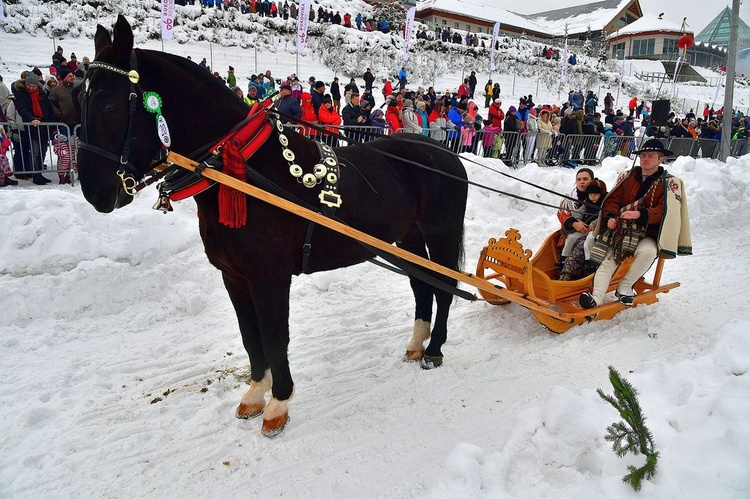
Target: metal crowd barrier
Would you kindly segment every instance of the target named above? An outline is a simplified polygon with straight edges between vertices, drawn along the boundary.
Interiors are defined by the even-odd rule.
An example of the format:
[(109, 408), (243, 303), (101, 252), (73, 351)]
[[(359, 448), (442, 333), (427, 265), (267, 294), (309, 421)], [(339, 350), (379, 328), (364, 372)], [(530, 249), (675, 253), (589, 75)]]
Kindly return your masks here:
[(737, 157), (748, 153), (748, 143), (749, 145), (748, 139), (735, 139), (731, 140), (731, 148), (730, 146), (731, 155)]
[[(542, 166), (561, 166), (571, 162), (579, 165), (599, 163), (607, 157), (619, 155), (633, 157), (632, 153), (649, 137), (582, 135), (559, 135), (530, 134), (481, 129), (474, 132), (470, 137), (462, 136), (459, 129), (431, 128), (428, 132), (431, 137), (441, 142), (457, 153), (471, 153), (479, 156), (498, 158), (514, 169), (524, 163), (535, 162)], [(77, 138), (60, 145), (56, 137), (59, 133), (68, 137), (79, 137), (80, 124), (71, 130), (65, 123), (43, 123), (36, 127), (28, 123), (13, 124), (4, 122), (5, 133), (11, 139), (10, 152), (10, 161), (15, 176), (51, 173), (56, 173), (60, 176), (67, 174), (72, 183), (77, 178)], [(690, 156), (696, 158), (717, 158), (720, 152), (719, 141), (711, 139), (671, 138), (661, 138), (662, 143), (677, 156)], [(340, 132), (337, 137), (324, 136), (322, 141), (335, 146), (343, 146), (360, 139), (367, 141), (377, 138), (367, 134), (383, 134), (406, 133), (405, 129), (392, 130), (375, 126), (337, 126)], [(736, 157), (750, 152), (748, 139), (732, 139), (730, 154)], [(286, 125), (286, 127), (310, 138), (319, 139), (317, 132), (301, 125)], [(65, 169), (59, 160), (62, 153), (70, 156), (70, 169)]]
[[(10, 154), (9, 161), (13, 173), (16, 178), (38, 174), (57, 173), (59, 177), (66, 176), (72, 184), (75, 180), (77, 173), (77, 141), (75, 133), (78, 127), (74, 127), (72, 135), (69, 125), (59, 122), (47, 122), (35, 126), (28, 122), (5, 122), (2, 126), (11, 142), (9, 150)], [(62, 165), (66, 156), (69, 160), (68, 167)]]

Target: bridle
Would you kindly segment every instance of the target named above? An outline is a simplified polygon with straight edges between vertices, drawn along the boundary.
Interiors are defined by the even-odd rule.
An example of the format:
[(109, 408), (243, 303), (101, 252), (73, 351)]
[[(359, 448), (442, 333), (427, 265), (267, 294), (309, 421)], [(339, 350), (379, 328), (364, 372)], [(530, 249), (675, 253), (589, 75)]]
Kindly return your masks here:
[[(121, 179), (124, 191), (131, 196), (136, 195), (138, 180), (144, 176), (130, 160), (130, 151), (133, 138), (133, 126), (136, 110), (145, 93), (139, 82), (140, 78), (135, 50), (132, 50), (130, 60), (131, 69), (127, 71), (111, 64), (95, 60), (90, 63), (83, 84), (83, 92), (81, 102), (81, 136), (78, 147), (120, 165), (117, 174)], [(127, 77), (130, 82), (130, 87), (128, 111), (129, 115), (126, 135), (119, 155), (90, 143), (88, 139), (88, 100), (90, 91), (89, 87), (93, 69), (101, 69), (113, 72)]]

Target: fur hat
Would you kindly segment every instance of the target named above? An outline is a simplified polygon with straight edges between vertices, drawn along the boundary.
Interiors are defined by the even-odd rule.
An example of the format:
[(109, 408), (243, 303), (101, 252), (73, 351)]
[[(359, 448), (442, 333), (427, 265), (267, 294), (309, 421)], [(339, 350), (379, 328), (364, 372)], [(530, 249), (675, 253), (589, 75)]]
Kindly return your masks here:
[(586, 193), (589, 194), (595, 193), (602, 194), (604, 193), (600, 184), (598, 180), (594, 179), (586, 188)]

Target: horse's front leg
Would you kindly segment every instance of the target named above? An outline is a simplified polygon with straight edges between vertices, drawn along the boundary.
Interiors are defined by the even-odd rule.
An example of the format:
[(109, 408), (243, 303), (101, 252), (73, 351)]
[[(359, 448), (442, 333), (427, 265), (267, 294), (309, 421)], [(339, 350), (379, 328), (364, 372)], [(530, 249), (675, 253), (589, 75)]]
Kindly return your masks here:
[(292, 398), (294, 386), (288, 362), (289, 328), (289, 303), (291, 279), (291, 274), (281, 278), (277, 275), (257, 279), (257, 284), (252, 289), (252, 296), (258, 312), (258, 322), (260, 329), (260, 335), (264, 354), (269, 366), (273, 381), (272, 388), (272, 398), (264, 409), (262, 433), (266, 436), (273, 437), (282, 432), (289, 419), (288, 414), (288, 401)]
[(253, 418), (263, 413), (265, 406), (265, 394), (272, 388), (272, 376), (263, 349), (255, 304), (252, 299), (249, 285), (244, 278), (228, 272), (223, 272), (224, 283), (236, 312), (243, 343), (251, 364), (251, 380), (250, 387), (242, 399), (236, 410), (236, 417), (243, 419)]

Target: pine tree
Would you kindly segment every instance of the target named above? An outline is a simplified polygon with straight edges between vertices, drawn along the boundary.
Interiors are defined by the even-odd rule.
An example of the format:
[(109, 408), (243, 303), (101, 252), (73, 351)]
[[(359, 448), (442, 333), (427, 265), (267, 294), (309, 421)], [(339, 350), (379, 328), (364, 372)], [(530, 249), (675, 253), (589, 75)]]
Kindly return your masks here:
[(643, 479), (652, 479), (657, 470), (657, 460), (660, 452), (655, 451), (652, 434), (645, 425), (645, 419), (638, 401), (636, 389), (626, 380), (621, 378), (619, 373), (611, 366), (609, 366), (609, 378), (614, 390), (614, 397), (606, 394), (600, 389), (596, 389), (599, 396), (617, 409), (624, 421), (614, 423), (607, 428), (607, 434), (605, 440), (612, 442), (612, 448), (618, 457), (624, 457), (627, 453), (642, 454), (646, 456), (646, 463), (640, 468), (631, 465), (627, 466), (630, 473), (623, 477), (623, 481), (630, 484), (636, 492), (641, 489)]

